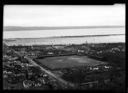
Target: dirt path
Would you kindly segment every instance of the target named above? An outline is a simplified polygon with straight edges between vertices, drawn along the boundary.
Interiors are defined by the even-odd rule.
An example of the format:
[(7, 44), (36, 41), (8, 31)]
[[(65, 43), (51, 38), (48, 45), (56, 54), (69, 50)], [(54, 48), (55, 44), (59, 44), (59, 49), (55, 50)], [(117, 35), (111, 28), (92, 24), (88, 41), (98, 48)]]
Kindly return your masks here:
[[(75, 85), (64, 80), (59, 77), (58, 77), (54, 74), (48, 70), (45, 69), (34, 61), (30, 58), (28, 56), (24, 56), (25, 60), (26, 59), (32, 64), (35, 66), (37, 66), (44, 72), (53, 78), (58, 81), (62, 84), (67, 87), (68, 86), (72, 87), (73, 89), (75, 86)], [(19, 56), (23, 56), (24, 55), (22, 55), (18, 52), (14, 50), (11, 50)]]
[(74, 87), (74, 84), (70, 83), (69, 83), (66, 81), (56, 76), (56, 75), (49, 71), (45, 69), (41, 66), (39, 65), (30, 58), (29, 58), (25, 56), (24, 58), (25, 58), (34, 65), (40, 67), (42, 71), (43, 71), (49, 75), (63, 84), (67, 86)]

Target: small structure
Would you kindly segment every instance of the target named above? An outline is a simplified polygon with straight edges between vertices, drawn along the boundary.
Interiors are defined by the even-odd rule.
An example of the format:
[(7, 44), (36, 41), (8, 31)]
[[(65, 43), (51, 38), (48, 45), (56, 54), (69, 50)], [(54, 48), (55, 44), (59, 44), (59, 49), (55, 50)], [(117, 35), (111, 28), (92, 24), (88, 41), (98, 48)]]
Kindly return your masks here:
[(85, 86), (85, 85), (90, 87), (91, 88), (92, 88), (94, 84), (98, 84), (98, 81), (94, 81), (90, 82), (83, 83), (79, 86)]
[(99, 68), (98, 67), (94, 67), (93, 70), (99, 70)]
[(103, 81), (105, 82), (103, 83), (108, 84), (110, 81), (110, 79), (107, 79)]
[(107, 69), (109, 69), (109, 66), (103, 66)]
[(78, 50), (78, 52), (83, 53), (85, 51), (83, 50)]
[(53, 53), (54, 52), (49, 52), (46, 54), (48, 54), (52, 55)]
[(24, 82), (23, 80), (23, 86), (26, 88), (28, 88), (32, 86), (33, 85), (33, 81), (29, 80), (25, 80)]

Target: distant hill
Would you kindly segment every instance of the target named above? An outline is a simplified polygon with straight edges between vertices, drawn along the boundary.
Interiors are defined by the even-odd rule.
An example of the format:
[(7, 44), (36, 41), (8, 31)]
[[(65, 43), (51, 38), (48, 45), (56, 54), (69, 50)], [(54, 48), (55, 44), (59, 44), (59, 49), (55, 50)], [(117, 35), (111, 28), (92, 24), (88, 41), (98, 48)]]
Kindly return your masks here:
[(85, 29), (88, 28), (86, 29), (93, 28), (116, 28), (125, 27), (123, 26), (70, 26), (56, 27), (30, 27), (16, 26), (5, 26), (3, 30), (6, 31), (16, 31), (29, 30), (51, 30), (64, 29)]

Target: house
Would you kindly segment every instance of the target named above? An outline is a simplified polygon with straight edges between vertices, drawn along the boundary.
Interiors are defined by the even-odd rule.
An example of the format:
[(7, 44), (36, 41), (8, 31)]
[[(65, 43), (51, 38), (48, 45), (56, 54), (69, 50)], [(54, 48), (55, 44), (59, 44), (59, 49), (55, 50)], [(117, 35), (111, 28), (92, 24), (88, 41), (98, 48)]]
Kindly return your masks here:
[(46, 54), (52, 55), (53, 53), (54, 52), (49, 52)]
[(79, 50), (77, 51), (83, 53), (85, 51), (83, 50)]
[(109, 69), (109, 66), (104, 66), (104, 68)]
[(24, 88), (28, 88), (32, 86), (34, 82), (30, 80), (27, 80), (23, 81), (23, 84)]
[(94, 67), (93, 70), (99, 70), (99, 68), (98, 67)]

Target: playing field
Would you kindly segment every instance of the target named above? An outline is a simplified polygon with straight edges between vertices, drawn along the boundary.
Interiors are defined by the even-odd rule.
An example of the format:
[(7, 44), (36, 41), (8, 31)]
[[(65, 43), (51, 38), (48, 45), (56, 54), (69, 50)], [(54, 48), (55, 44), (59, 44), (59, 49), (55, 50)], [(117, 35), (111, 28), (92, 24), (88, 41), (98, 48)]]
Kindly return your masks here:
[(38, 62), (47, 67), (50, 69), (54, 69), (65, 68), (73, 67), (84, 66), (94, 66), (102, 64), (107, 64), (104, 62), (89, 58), (86, 56), (61, 56), (59, 57), (51, 57), (43, 59), (37, 59)]

